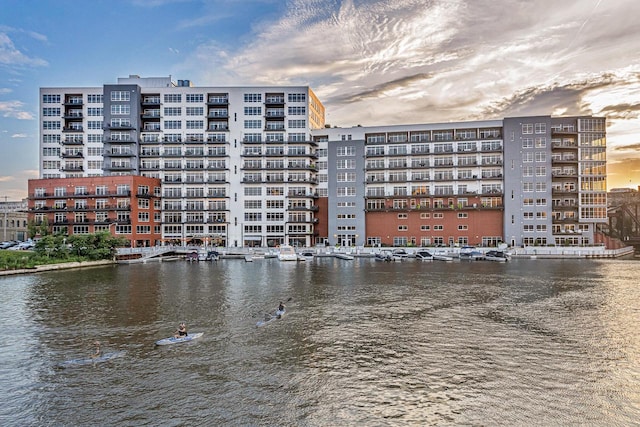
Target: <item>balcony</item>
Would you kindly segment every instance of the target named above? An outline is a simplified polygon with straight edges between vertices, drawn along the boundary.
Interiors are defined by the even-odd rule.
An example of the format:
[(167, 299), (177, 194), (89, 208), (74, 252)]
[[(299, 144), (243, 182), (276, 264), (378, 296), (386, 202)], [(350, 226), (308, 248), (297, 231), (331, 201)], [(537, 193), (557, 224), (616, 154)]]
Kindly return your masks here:
[(81, 151), (64, 151), (61, 153), (61, 157), (64, 158), (83, 158), (83, 152)]
[(144, 96), (141, 101), (142, 106), (154, 106), (158, 105), (158, 107), (161, 103), (161, 101), (160, 96)]
[(63, 165), (60, 170), (66, 172), (80, 172), (84, 170), (83, 166), (79, 165)]
[(64, 132), (83, 132), (83, 126), (66, 126), (61, 130)]
[(229, 104), (229, 100), (227, 96), (209, 96), (207, 99), (207, 105), (227, 105)]

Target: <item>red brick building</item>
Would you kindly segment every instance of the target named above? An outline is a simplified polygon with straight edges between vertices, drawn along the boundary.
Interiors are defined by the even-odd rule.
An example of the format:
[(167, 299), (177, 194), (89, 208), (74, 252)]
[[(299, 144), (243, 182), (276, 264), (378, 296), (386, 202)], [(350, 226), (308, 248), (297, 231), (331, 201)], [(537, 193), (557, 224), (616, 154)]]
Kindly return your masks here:
[(379, 243), (386, 246), (402, 246), (406, 245), (419, 246), (444, 245), (451, 246), (455, 244), (493, 246), (501, 242), (503, 222), (503, 207), (500, 198), (492, 198), (493, 205), (483, 204), (480, 197), (449, 198), (425, 197), (419, 199), (411, 198), (406, 205), (394, 205), (390, 199), (384, 206), (369, 205), (366, 215), (366, 224), (367, 236), (375, 236)]
[(126, 238), (133, 247), (150, 246), (161, 243), (161, 207), (160, 203), (161, 185), (159, 179), (132, 175), (123, 176), (41, 179), (28, 180), (28, 204), (29, 208), (28, 219), (38, 225), (46, 221), (51, 233), (86, 234), (108, 230), (113, 236)]

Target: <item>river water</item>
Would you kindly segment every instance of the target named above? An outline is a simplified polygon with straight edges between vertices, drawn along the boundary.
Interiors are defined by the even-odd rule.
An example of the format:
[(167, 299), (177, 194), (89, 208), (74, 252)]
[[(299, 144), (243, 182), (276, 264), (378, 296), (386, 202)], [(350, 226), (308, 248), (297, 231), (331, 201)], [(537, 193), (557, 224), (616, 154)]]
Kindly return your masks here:
[[(210, 263), (169, 262), (95, 268), (0, 278), (0, 320), (6, 336), (0, 348), (0, 425), (6, 426), (210, 426), (214, 425), (267, 426), (393, 426), (638, 425), (640, 421), (640, 311), (639, 262), (630, 260), (514, 260), (505, 264), (485, 262), (418, 262), (386, 263), (364, 258), (350, 261), (328, 258), (291, 264), (272, 259), (254, 261), (226, 260)], [(60, 362), (90, 355), (94, 340), (101, 340), (104, 352), (121, 351), (122, 355), (107, 362), (58, 368)], [(170, 336), (180, 321), (187, 322), (190, 332), (205, 332), (203, 337), (189, 343), (158, 347), (154, 341)], [(255, 325), (282, 300), (287, 302), (287, 315), (258, 329)]]

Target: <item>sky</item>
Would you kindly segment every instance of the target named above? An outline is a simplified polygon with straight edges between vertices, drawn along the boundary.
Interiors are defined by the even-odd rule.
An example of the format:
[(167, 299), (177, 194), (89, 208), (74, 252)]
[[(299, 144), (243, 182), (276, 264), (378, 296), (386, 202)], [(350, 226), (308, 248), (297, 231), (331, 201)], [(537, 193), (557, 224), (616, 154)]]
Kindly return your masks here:
[(191, 80), (196, 86), (310, 85), (326, 107), (326, 122), (333, 126), (370, 126), (498, 119), (525, 115), (591, 115), (607, 117), (608, 188), (640, 187), (640, 24), (640, 0), (157, 0), (2, 0), (0, 19), (0, 200), (18, 200), (27, 196), (27, 179), (38, 178), (38, 99), (40, 87), (99, 87), (131, 74)]

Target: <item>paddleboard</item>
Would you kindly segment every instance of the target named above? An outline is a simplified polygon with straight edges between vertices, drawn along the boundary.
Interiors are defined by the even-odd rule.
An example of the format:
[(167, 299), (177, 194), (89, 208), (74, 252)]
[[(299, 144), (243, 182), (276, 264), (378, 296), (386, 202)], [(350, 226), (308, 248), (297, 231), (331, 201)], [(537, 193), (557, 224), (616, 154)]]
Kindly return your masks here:
[(280, 310), (276, 310), (275, 312), (270, 318), (262, 320), (257, 322), (256, 327), (261, 327), (274, 321), (280, 319), (285, 315), (286, 311), (286, 309), (281, 311)]
[(158, 341), (156, 341), (155, 345), (168, 345), (173, 344), (182, 343), (194, 340), (203, 336), (203, 333), (199, 332), (200, 333), (190, 333), (186, 336), (177, 338), (173, 337), (162, 339)]
[(57, 366), (61, 368), (65, 368), (75, 366), (79, 366), (99, 363), (107, 361), (120, 356), (124, 355), (125, 351), (119, 351), (106, 353), (94, 358), (80, 358), (68, 360), (60, 363)]

